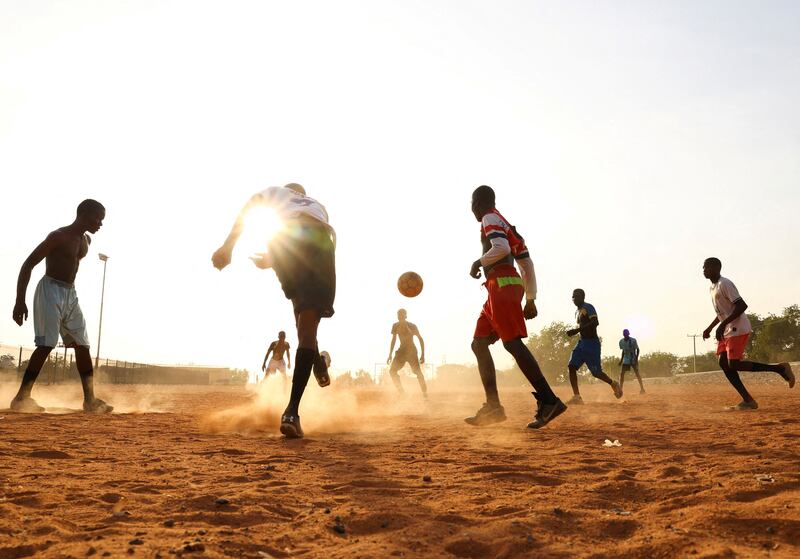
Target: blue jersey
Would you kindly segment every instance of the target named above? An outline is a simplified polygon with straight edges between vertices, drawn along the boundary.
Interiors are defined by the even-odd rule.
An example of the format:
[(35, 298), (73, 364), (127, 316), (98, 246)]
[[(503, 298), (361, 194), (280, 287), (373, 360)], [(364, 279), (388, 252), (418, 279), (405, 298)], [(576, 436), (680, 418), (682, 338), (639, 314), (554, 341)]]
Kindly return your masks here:
[(619, 346), (622, 351), (623, 365), (630, 365), (635, 364), (638, 359), (637, 352), (638, 348), (638, 344), (635, 338), (629, 336), (627, 340), (623, 337), (619, 342)]
[[(597, 313), (595, 309), (591, 304), (584, 302), (576, 309), (576, 318), (578, 326), (582, 327), (590, 322), (592, 318), (597, 318)], [(581, 331), (581, 339), (598, 339), (597, 330), (596, 326), (582, 330)]]

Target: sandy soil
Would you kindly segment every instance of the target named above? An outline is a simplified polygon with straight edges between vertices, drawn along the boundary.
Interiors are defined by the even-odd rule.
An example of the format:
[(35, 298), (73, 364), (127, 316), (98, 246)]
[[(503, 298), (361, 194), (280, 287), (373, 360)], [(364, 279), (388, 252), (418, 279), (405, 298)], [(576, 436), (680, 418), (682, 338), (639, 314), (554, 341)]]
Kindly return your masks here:
[[(725, 385), (651, 386), (647, 396), (631, 395), (616, 403), (605, 386), (584, 388), (587, 405), (573, 407), (553, 425), (537, 433), (523, 428), (530, 415), (531, 397), (521, 392), (503, 394), (509, 418), (505, 424), (476, 430), (460, 421), (482, 402), (479, 393), (433, 393), (429, 407), (419, 402), (408, 379), (409, 396), (401, 401), (388, 391), (353, 393), (313, 390), (302, 412), (308, 438), (286, 442), (274, 431), (280, 387), (269, 386), (270, 396), (233, 388), (139, 387), (100, 386), (99, 391), (123, 411), (106, 417), (69, 412), (80, 403), (76, 387), (37, 387), (35, 396), (56, 413), (25, 415), (0, 410), (0, 558), (35, 557), (340, 557), (800, 557), (800, 392), (778, 384), (750, 384), (762, 407), (756, 412), (723, 412), (722, 405), (736, 402), (733, 390)], [(621, 447), (604, 448), (604, 439), (619, 439)], [(14, 387), (0, 387), (4, 403)]]

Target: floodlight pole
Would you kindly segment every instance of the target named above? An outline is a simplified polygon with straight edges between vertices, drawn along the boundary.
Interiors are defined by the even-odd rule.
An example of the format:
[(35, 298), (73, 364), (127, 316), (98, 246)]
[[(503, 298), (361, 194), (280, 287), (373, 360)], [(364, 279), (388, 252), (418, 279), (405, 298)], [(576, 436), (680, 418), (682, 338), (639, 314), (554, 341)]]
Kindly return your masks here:
[(107, 261), (109, 257), (107, 255), (100, 253), (98, 258), (104, 263), (101, 296), (101, 303), (99, 323), (96, 355), (95, 362), (95, 370), (99, 369), (99, 360), (101, 339), (103, 315), (104, 303), (104, 293)]
[(696, 338), (700, 336), (696, 334), (690, 334), (686, 337), (691, 337), (693, 340), (693, 372), (697, 374), (696, 359)]

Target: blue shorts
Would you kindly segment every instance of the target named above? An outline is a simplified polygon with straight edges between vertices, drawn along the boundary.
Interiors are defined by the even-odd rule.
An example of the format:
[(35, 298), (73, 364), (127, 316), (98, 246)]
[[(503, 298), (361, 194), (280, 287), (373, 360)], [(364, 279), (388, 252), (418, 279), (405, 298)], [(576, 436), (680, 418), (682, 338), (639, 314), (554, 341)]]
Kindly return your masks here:
[(602, 373), (601, 362), (601, 344), (599, 339), (580, 339), (572, 351), (571, 357), (569, 362), (569, 366), (578, 369), (585, 364), (593, 376), (597, 376)]

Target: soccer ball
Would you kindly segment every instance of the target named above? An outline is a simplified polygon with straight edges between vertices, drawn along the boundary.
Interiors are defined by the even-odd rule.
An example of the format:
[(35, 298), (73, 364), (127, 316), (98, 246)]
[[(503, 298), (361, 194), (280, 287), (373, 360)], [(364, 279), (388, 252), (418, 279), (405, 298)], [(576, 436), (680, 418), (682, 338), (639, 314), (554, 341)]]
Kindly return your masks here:
[(420, 294), (423, 288), (423, 281), (420, 275), (412, 271), (409, 271), (402, 274), (398, 279), (397, 286), (400, 293), (406, 297), (415, 297)]

